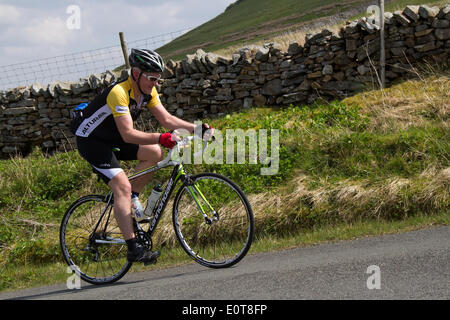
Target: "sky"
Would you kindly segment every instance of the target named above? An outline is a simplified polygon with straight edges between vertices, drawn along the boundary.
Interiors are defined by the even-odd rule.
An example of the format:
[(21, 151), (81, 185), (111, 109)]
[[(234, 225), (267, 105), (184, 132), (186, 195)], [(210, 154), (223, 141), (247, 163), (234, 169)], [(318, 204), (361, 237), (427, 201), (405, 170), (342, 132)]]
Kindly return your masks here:
[[(0, 72), (6, 73), (1, 67), (89, 50), (119, 45), (119, 32), (123, 32), (127, 43), (142, 39), (165, 35), (165, 39), (170, 40), (170, 33), (194, 28), (212, 19), (223, 12), (234, 0), (158, 0), (51, 0), (0, 0)], [(0, 77), (0, 90), (2, 85)]]

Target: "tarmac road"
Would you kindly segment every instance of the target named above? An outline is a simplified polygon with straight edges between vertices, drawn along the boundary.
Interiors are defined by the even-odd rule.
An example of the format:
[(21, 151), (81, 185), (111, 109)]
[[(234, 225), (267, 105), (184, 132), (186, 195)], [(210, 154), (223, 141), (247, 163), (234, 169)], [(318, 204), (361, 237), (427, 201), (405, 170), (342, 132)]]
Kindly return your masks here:
[(194, 263), (183, 266), (137, 273), (130, 273), (113, 285), (105, 286), (95, 286), (82, 282), (81, 289), (70, 290), (63, 284), (0, 294), (0, 299), (14, 299), (91, 300), (97, 299), (114, 300), (118, 299), (135, 300), (275, 300), (322, 299), (414, 299), (429, 299), (450, 300), (450, 226), (441, 226), (406, 233), (364, 238), (292, 249), (282, 251), (249, 255), (232, 268), (218, 270), (206, 268)]

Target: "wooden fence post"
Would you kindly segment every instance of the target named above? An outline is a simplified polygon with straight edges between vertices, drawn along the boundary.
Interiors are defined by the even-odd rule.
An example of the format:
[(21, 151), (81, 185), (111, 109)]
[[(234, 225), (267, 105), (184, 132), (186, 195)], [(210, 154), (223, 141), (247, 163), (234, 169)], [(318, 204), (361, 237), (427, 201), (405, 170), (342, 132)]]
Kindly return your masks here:
[(380, 67), (381, 87), (385, 89), (385, 33), (384, 12), (384, 0), (379, 0), (380, 8), (380, 61)]
[(124, 41), (124, 36), (123, 32), (119, 32), (119, 36), (121, 44), (123, 54), (125, 62), (126, 68), (129, 69), (130, 67), (130, 65), (128, 57), (128, 52), (125, 40)]

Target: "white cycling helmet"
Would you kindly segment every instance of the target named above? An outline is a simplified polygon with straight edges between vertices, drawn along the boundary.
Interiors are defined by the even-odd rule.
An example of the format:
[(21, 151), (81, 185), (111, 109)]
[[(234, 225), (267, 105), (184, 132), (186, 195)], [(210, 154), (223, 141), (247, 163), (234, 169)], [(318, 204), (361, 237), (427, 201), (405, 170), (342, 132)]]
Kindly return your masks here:
[(165, 67), (164, 62), (162, 58), (159, 54), (154, 51), (147, 49), (131, 49), (131, 53), (129, 57), (130, 66), (139, 68), (143, 72), (151, 72), (162, 73)]

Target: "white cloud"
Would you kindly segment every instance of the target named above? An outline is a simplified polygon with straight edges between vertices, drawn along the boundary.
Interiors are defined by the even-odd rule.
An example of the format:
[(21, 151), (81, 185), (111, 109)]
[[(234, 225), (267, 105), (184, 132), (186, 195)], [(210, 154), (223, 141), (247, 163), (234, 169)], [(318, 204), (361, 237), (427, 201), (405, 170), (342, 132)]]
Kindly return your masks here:
[[(62, 6), (51, 8), (44, 8), (14, 7), (10, 5), (2, 5), (0, 8), (0, 17), (0, 41), (2, 44), (0, 51), (0, 65), (45, 58), (81, 50), (85, 50), (89, 48), (77, 49), (77, 45), (83, 42), (83, 38), (89, 39), (91, 33), (91, 29), (88, 25), (80, 30), (70, 30), (67, 26), (67, 20), (70, 15), (66, 13), (66, 6)], [(5, 15), (9, 15), (8, 19), (4, 18)], [(6, 7), (8, 11), (3, 11)], [(86, 39), (85, 42), (90, 43)]]
[(17, 22), (21, 16), (21, 14), (19, 10), (15, 7), (11, 5), (6, 5), (0, 4), (0, 24), (8, 24)]
[(61, 46), (63, 46), (68, 43), (69, 38), (71, 31), (67, 28), (65, 19), (64, 21), (59, 17), (47, 17), (43, 19), (36, 18), (29, 21), (28, 25), (23, 26), (23, 29), (19, 32), (23, 32), (24, 38), (28, 40), (28, 43), (33, 44)]
[(129, 8), (130, 17), (134, 23), (141, 25), (150, 26), (157, 28), (161, 28), (165, 27), (168, 28), (178, 23), (178, 16), (182, 10), (180, 6), (167, 3), (163, 3), (155, 7), (156, 6), (148, 6), (144, 7), (140, 6), (133, 6)]
[[(45, 52), (48, 47), (60, 48), (61, 54), (110, 46), (118, 43), (118, 32), (124, 32), (127, 41), (131, 41), (166, 34), (172, 32), (197, 26), (220, 14), (234, 0), (217, 0), (205, 2), (204, 0), (169, 0), (165, 1), (145, 0), (122, 0), (96, 1), (86, 0), (54, 1), (42, 0), (38, 3), (26, 0), (21, 1), (5, 0), (6, 4), (0, 4), (0, 40), (3, 46), (13, 46), (17, 47), (30, 46), (40, 46), (40, 50), (29, 52), (30, 56), (36, 56), (37, 52)], [(78, 5), (81, 10), (81, 30), (68, 30), (66, 23), (69, 16), (66, 11), (67, 7), (72, 4)]]
[[(168, 40), (167, 34), (181, 30), (198, 26), (213, 18), (225, 10), (235, 0), (215, 0), (211, 1), (197, 0), (116, 0), (67, 0), (61, 1), (39, 0), (1, 0), (0, 11), (0, 66), (53, 57), (78, 52), (119, 45), (118, 32), (124, 32), (126, 41), (136, 44), (137, 40), (150, 39), (144, 45), (151, 45), (156, 41)], [(68, 30), (67, 25), (67, 19), (71, 16), (66, 12), (68, 5), (79, 5), (81, 15), (81, 30)]]
[[(53, 11), (30, 9), (20, 7), (16, 8), (7, 5), (8, 13), (1, 11), (0, 17), (0, 22), (6, 26), (0, 28), (0, 39), (5, 46), (16, 46), (39, 45), (44, 48), (47, 46), (58, 46), (67, 44), (70, 31), (66, 25), (66, 17), (61, 15), (58, 11)], [(9, 18), (2, 18), (1, 16), (9, 13)], [(5, 8), (0, 8), (2, 11)]]

